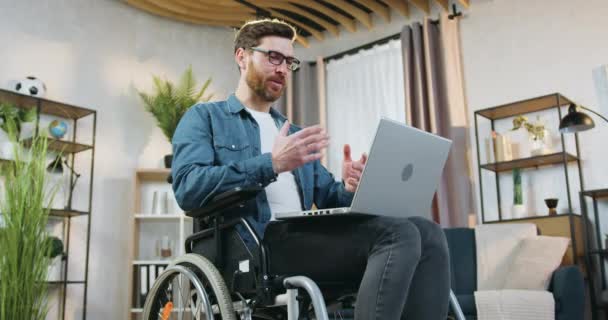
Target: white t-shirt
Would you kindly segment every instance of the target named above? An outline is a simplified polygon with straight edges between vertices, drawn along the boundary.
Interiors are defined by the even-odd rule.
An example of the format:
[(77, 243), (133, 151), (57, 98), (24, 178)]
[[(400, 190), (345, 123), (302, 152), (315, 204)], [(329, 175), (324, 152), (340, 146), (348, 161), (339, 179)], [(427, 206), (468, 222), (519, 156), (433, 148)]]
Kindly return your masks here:
[[(278, 176), (276, 181), (268, 185), (265, 189), (271, 212), (271, 220), (275, 220), (275, 212), (285, 212), (302, 211), (301, 202), (295, 177), (291, 172), (281, 172)], [(279, 129), (269, 112), (261, 112), (246, 108), (256, 121), (258, 123), (260, 132), (261, 154), (272, 152), (272, 148), (275, 140), (279, 133)]]

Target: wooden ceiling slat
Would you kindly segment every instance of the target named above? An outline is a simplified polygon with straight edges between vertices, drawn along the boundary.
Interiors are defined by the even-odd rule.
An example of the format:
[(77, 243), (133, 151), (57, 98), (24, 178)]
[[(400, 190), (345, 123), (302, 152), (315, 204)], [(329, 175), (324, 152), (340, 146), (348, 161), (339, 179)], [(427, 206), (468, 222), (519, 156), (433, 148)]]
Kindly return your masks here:
[(357, 19), (366, 27), (370, 30), (373, 26), (371, 17), (368, 13), (361, 9), (343, 0), (331, 0), (330, 2), (341, 9)]
[(430, 9), (429, 0), (410, 0), (416, 7), (423, 11), (427, 14), (430, 14)]
[(213, 6), (219, 6), (233, 8), (243, 8), (242, 4), (236, 1), (232, 0), (190, 0), (190, 1), (204, 5)]
[(231, 13), (252, 14), (256, 13), (254, 9), (242, 6), (238, 7), (232, 6), (213, 4), (214, 5), (201, 3), (199, 1), (185, 0), (171, 0), (174, 2), (186, 7), (199, 10), (203, 10), (206, 12), (220, 13), (227, 14)]
[(461, 5), (468, 9), (470, 6), (470, 0), (460, 0), (458, 1), (462, 4)]
[(220, 21), (208, 19), (193, 18), (193, 17), (171, 12), (157, 6), (151, 4), (143, 0), (124, 0), (130, 5), (137, 8), (152, 14), (184, 22), (202, 25), (221, 26), (232, 26), (239, 25), (243, 22), (237, 20), (231, 21)]
[(269, 0), (256, 0), (255, 4), (264, 8), (268, 8), (283, 9), (296, 14), (303, 16), (320, 25), (335, 36), (339, 36), (339, 31), (337, 26), (326, 20), (309, 12), (289, 3), (283, 1)]
[(390, 22), (390, 9), (382, 4), (374, 0), (356, 0), (359, 4), (363, 5), (381, 17), (388, 22)]
[(196, 19), (206, 19), (218, 21), (244, 21), (255, 18), (255, 15), (249, 14), (236, 13), (228, 12), (219, 13), (215, 12), (205, 12), (198, 10), (192, 9), (182, 6), (178, 4), (172, 0), (142, 0), (150, 4), (174, 13), (190, 17)]
[(409, 17), (409, 8), (407, 0), (383, 0), (388, 6), (398, 11), (401, 15), (405, 17)]
[(300, 43), (303, 47), (308, 48), (310, 47), (309, 41), (306, 38), (299, 35), (296, 38), (296, 42)]
[(321, 41), (324, 40), (324, 36), (322, 32), (301, 22), (296, 20), (281, 13), (273, 9), (265, 9), (268, 10), (271, 15), (275, 17), (283, 20), (292, 24), (301, 29), (305, 30), (311, 34), (317, 39)]
[(436, 2), (440, 4), (440, 5), (444, 11), (445, 12), (449, 12), (449, 0), (435, 0)]
[(338, 22), (347, 30), (351, 32), (356, 32), (356, 22), (352, 19), (321, 4), (320, 3), (308, 0), (289, 0), (289, 2), (307, 7), (323, 14)]

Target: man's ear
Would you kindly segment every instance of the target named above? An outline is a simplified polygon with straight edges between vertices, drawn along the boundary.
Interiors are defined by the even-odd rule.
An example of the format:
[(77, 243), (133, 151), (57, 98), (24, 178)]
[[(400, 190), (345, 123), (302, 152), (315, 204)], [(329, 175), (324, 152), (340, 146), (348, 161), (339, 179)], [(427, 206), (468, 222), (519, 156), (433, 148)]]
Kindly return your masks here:
[(240, 70), (245, 70), (247, 65), (247, 61), (248, 57), (247, 58), (246, 50), (243, 48), (238, 48), (235, 54), (235, 61)]

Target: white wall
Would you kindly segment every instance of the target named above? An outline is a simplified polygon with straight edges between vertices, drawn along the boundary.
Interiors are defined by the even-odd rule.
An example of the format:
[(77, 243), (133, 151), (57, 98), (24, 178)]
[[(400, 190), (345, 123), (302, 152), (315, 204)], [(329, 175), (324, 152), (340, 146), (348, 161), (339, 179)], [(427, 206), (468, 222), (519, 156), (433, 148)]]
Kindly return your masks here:
[[(151, 74), (159, 74), (175, 80), (191, 64), (200, 81), (212, 76), (211, 91), (216, 93), (215, 98), (222, 99), (236, 86), (238, 75), (231, 58), (232, 31), (228, 29), (190, 25), (174, 22), (138, 11), (121, 2), (112, 0), (94, 0), (24, 1), (0, 0), (0, 41), (3, 45), (0, 51), (0, 87), (8, 88), (13, 81), (31, 74), (45, 81), (49, 98), (98, 110), (97, 132), (92, 219), (91, 250), (89, 277), (88, 319), (124, 319), (128, 306), (127, 259), (130, 255), (133, 174), (136, 168), (160, 167), (163, 155), (170, 153), (170, 146), (156, 126), (152, 117), (145, 112), (134, 89), (151, 90)], [(80, 319), (81, 290), (74, 290), (68, 305), (68, 319)], [(87, 240), (82, 232), (74, 232), (72, 245), (76, 249), (71, 257), (72, 261), (84, 259), (82, 244)], [(78, 182), (76, 205), (83, 205), (86, 199), (87, 178)], [(72, 278), (79, 278), (83, 273), (81, 261), (70, 265)], [(86, 219), (75, 219), (73, 225), (74, 230), (84, 230)], [(77, 170), (85, 172), (88, 164), (86, 155), (77, 165)], [(79, 131), (90, 129), (90, 123), (86, 127)]]

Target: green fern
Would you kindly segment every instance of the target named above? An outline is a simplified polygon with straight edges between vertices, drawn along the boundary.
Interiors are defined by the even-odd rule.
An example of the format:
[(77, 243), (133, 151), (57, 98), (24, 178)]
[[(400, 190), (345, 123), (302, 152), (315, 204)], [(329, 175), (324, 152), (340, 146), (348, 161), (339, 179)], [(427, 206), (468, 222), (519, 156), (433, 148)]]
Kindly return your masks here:
[(150, 94), (139, 91), (137, 91), (144, 104), (146, 111), (150, 112), (155, 118), (158, 126), (166, 137), (171, 142), (175, 130), (180, 120), (189, 108), (198, 102), (207, 102), (212, 98), (213, 94), (205, 95), (206, 92), (211, 82), (211, 78), (207, 79), (201, 88), (197, 90), (198, 84), (190, 66), (182, 75), (177, 86), (168, 80), (164, 80), (157, 76), (153, 76), (154, 88), (154, 92)]
[[(11, 103), (5, 102), (0, 102), (0, 129), (6, 132), (8, 136), (11, 141), (16, 141), (19, 139), (21, 131), (22, 123), (27, 122), (32, 122), (36, 120), (37, 112), (36, 108), (34, 107), (27, 109), (18, 108), (17, 106)], [(10, 125), (13, 128), (9, 128)]]

